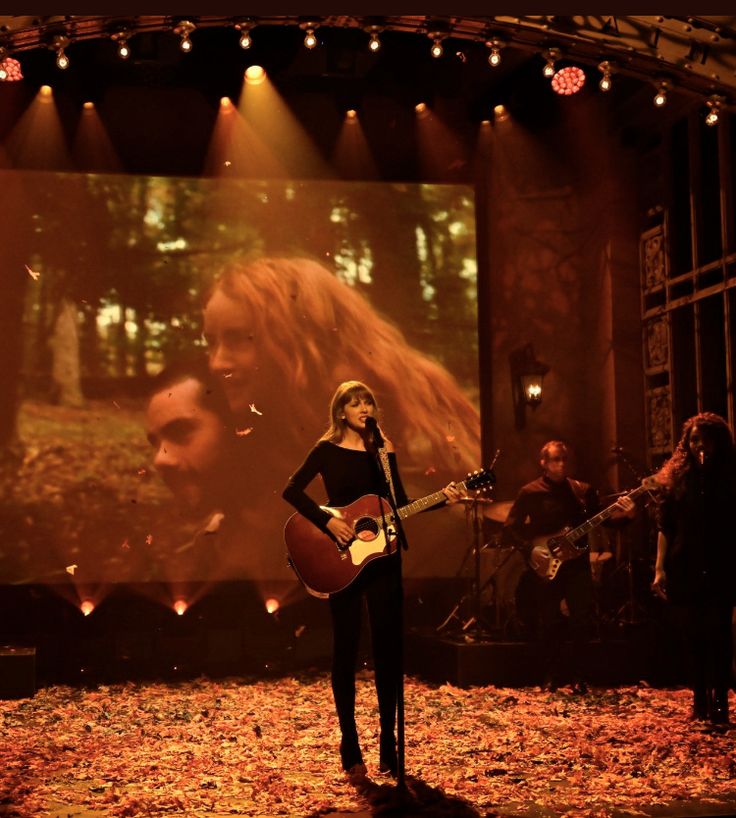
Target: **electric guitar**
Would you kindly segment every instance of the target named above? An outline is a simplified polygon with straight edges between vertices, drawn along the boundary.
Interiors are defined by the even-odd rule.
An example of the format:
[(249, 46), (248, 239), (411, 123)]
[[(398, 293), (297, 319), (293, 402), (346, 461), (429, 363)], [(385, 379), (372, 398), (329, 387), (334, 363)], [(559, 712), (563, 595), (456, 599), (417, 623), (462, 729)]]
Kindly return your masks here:
[[(323, 531), (298, 512), (292, 514), (285, 524), (284, 537), (290, 565), (311, 595), (324, 598), (349, 586), (369, 562), (394, 553), (398, 547), (395, 515), (388, 501), (377, 495), (365, 495), (344, 507), (320, 507), (334, 516), (342, 519), (352, 526), (356, 537), (346, 545), (341, 545), (328, 533)], [(445, 499), (443, 491), (437, 491), (398, 509), (398, 518), (402, 520), (431, 507)], [(495, 475), (490, 469), (475, 472), (456, 486), (462, 491), (481, 489), (495, 482)]]
[[(550, 581), (555, 578), (563, 562), (579, 557), (583, 553), (587, 551), (588, 545), (577, 545), (576, 541), (610, 517), (616, 507), (616, 502), (575, 528), (567, 527), (553, 534), (539, 536), (532, 539), (532, 548), (529, 558), (529, 563), (531, 567), (542, 579)], [(661, 487), (654, 477), (650, 476), (644, 479), (639, 487), (635, 488), (626, 495), (632, 500), (644, 493)]]

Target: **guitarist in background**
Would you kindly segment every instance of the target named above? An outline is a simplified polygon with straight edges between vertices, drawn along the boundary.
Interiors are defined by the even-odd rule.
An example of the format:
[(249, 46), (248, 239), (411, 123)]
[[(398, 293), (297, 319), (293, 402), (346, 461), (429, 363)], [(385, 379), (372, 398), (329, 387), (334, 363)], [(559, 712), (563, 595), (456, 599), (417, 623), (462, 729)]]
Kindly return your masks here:
[[(367, 602), (380, 718), (380, 772), (396, 776), (398, 768), (395, 728), (400, 659), (397, 626), (400, 609), (401, 582), (398, 557), (395, 553), (370, 562), (350, 586), (329, 596), (333, 625), (332, 687), (341, 733), (340, 754), (343, 769), (354, 779), (366, 774), (355, 722), (355, 678), (364, 596)], [(324, 511), (304, 491), (318, 474), (322, 477), (330, 506), (346, 506), (366, 494), (388, 496), (386, 481), (377, 459), (374, 432), (367, 428), (366, 419), (378, 417), (378, 408), (371, 390), (360, 381), (347, 381), (339, 385), (330, 402), (328, 429), (311, 450), (303, 463), (289, 479), (282, 496), (304, 516), (342, 545), (347, 545), (356, 536), (350, 524)], [(408, 503), (398, 470), (393, 444), (384, 437), (398, 507)], [(448, 504), (460, 499), (461, 492), (451, 483), (443, 489)]]
[[(601, 510), (597, 493), (589, 484), (568, 477), (568, 449), (564, 442), (553, 440), (546, 443), (540, 451), (540, 463), (543, 472), (542, 476), (521, 488), (510, 511), (504, 527), (504, 539), (519, 549), (529, 562), (532, 538), (553, 534), (564, 528), (578, 525)], [(539, 644), (543, 671), (543, 688), (554, 691), (558, 685), (557, 663), (562, 645), (560, 605), (564, 598), (569, 614), (569, 624), (573, 655), (568, 662), (574, 693), (585, 693), (587, 689), (581, 659), (593, 614), (594, 592), (588, 552), (584, 547), (580, 555), (563, 563), (554, 579), (548, 582), (531, 571), (531, 581), (537, 609), (536, 636)], [(634, 501), (623, 495), (616, 503), (617, 508), (607, 522), (613, 522), (634, 517), (636, 508)]]

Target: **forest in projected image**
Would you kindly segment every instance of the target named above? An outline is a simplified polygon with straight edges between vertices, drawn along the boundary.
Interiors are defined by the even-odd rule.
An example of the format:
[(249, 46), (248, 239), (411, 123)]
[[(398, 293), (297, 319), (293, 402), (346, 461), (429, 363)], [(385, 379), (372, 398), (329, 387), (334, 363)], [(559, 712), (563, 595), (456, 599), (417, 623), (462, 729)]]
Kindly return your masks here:
[[(6, 216), (0, 229), (0, 267), (4, 296), (2, 335), (2, 504), (0, 508), (0, 583), (140, 582), (250, 579), (265, 583), (295, 578), (286, 561), (282, 527), (293, 510), (280, 496), (286, 481), (327, 426), (329, 398), (340, 381), (359, 378), (374, 389), (381, 407), (383, 428), (395, 444), (407, 493), (416, 499), (480, 466), (474, 191), (468, 186), (154, 177), (0, 171)], [(463, 562), (469, 537), (464, 507), (417, 515), (405, 524), (410, 544), (404, 571), (410, 577), (456, 576)], [(167, 367), (195, 362), (214, 382), (190, 393), (168, 385), (153, 393), (155, 376)], [(193, 413), (200, 419), (217, 417), (201, 446), (185, 420)], [(324, 489), (315, 482), (309, 493), (323, 503)], [(163, 445), (156, 424), (168, 424)]]

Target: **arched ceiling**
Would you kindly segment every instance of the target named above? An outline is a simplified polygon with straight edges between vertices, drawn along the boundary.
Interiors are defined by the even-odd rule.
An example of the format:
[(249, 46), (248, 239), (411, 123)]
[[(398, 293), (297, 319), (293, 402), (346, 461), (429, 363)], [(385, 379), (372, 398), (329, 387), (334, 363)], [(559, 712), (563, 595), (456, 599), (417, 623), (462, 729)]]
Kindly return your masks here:
[(238, 21), (251, 20), (256, 38), (260, 26), (303, 26), (311, 20), (318, 27), (351, 28), (408, 32), (455, 42), (472, 41), (482, 49), (487, 41), (497, 37), (506, 47), (542, 54), (549, 48), (559, 48), (563, 57), (594, 66), (606, 59), (612, 63), (614, 71), (644, 80), (667, 79), (677, 89), (702, 96), (719, 94), (730, 107), (736, 102), (736, 17), (702, 16), (533, 15), (472, 17), (446, 16), (390, 16), (378, 17), (340, 16), (254, 15), (249, 18), (226, 16), (184, 15), (94, 16), (66, 15), (62, 16), (0, 16), (0, 48), (22, 60), (22, 52), (47, 47), (55, 34), (64, 34), (71, 42), (108, 37), (121, 27), (127, 28), (132, 38), (138, 32), (170, 31), (185, 18), (198, 28), (233, 27)]

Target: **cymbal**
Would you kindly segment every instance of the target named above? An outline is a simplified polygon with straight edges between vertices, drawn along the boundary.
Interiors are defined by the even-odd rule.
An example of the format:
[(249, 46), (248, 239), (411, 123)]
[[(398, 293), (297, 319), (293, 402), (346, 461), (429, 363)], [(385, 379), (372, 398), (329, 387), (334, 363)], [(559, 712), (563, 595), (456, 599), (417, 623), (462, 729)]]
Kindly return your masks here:
[(493, 521), (501, 523), (505, 523), (514, 501), (508, 500), (510, 501), (495, 501), (488, 510), (484, 511), (484, 517)]
[(466, 505), (470, 506), (479, 505), (491, 505), (496, 502), (492, 499), (484, 497), (462, 497), (456, 502)]

